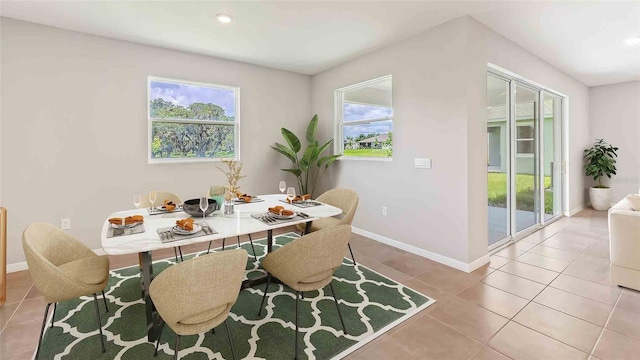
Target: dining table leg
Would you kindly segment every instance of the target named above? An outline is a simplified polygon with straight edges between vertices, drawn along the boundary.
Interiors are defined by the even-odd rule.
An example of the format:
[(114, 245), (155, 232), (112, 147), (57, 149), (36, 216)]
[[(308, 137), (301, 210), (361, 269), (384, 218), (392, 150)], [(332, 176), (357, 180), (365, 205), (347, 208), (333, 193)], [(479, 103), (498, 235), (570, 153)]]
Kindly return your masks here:
[(139, 253), (139, 259), (141, 279), (141, 287), (142, 297), (145, 303), (145, 310), (147, 322), (147, 334), (149, 342), (153, 342), (157, 339), (159, 330), (159, 317), (149, 293), (149, 289), (153, 276), (152, 258), (150, 250), (149, 251)]
[(272, 252), (273, 244), (273, 231), (272, 229), (268, 229), (267, 232), (267, 249), (268, 253)]

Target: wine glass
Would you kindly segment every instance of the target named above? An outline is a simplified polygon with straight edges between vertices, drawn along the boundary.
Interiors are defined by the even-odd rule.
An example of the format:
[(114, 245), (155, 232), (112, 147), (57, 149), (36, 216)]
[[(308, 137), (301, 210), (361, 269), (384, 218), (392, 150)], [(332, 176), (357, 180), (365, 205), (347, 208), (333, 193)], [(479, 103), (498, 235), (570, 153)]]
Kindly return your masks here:
[(295, 199), (296, 193), (295, 188), (293, 187), (288, 187), (287, 190), (287, 198), (290, 204), (291, 202), (292, 204), (294, 197)]
[(140, 206), (142, 198), (140, 193), (134, 193), (133, 198), (133, 202), (136, 209)]
[(286, 188), (286, 182), (284, 181), (280, 181), (279, 184), (279, 191), (280, 189), (281, 193), (285, 193), (284, 192)]
[(154, 209), (154, 203), (156, 202), (157, 198), (157, 196), (156, 191), (150, 191), (149, 194), (149, 200), (151, 204), (151, 209)]
[(200, 199), (199, 206), (203, 214), (203, 221), (205, 217), (205, 212), (208, 208), (209, 205), (207, 197), (200, 197)]

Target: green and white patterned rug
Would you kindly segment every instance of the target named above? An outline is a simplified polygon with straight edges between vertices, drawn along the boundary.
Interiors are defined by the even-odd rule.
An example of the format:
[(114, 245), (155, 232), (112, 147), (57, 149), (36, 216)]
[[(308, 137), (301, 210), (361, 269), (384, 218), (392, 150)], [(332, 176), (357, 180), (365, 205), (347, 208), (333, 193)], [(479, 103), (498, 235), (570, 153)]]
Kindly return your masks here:
[[(436, 301), (360, 265), (354, 266), (350, 259), (345, 258), (342, 265), (335, 273), (333, 284), (338, 297), (348, 334), (344, 335), (329, 287), (318, 291), (306, 292), (299, 309), (300, 343), (299, 358), (304, 359), (340, 359)], [(153, 359), (154, 344), (147, 342), (144, 306), (141, 296), (138, 265), (112, 271), (106, 292), (110, 312), (106, 313), (101, 298), (99, 302), (107, 352), (101, 354), (92, 296), (59, 303), (53, 328), (47, 326), (39, 359), (125, 359), (129, 360)], [(269, 289), (266, 307), (261, 316), (257, 316), (265, 285), (242, 290), (228, 320), (232, 334), (237, 358), (251, 359), (293, 359), (295, 328), (295, 293), (284, 285), (272, 284)], [(231, 359), (231, 352), (223, 323), (214, 332), (181, 338), (179, 355), (181, 359)], [(264, 273), (259, 264), (266, 251), (266, 239), (254, 241), (259, 261), (254, 261), (249, 243), (241, 244), (249, 253), (247, 264), (247, 277), (254, 277)], [(157, 359), (172, 359), (174, 352), (175, 334), (165, 326)], [(274, 249), (298, 238), (295, 232), (274, 237)], [(154, 274), (160, 272), (173, 264), (171, 259), (154, 261)], [(185, 259), (206, 254), (202, 252), (186, 256)]]

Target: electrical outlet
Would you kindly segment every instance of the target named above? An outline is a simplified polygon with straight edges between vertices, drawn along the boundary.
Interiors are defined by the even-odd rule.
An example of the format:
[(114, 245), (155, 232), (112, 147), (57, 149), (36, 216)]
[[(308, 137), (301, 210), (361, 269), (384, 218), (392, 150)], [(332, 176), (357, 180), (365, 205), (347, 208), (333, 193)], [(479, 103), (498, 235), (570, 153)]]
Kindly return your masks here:
[(63, 230), (67, 230), (71, 228), (71, 225), (70, 218), (64, 218), (66, 219), (61, 219), (61, 229)]
[(382, 214), (383, 216), (387, 216), (387, 208), (388, 207), (384, 206), (382, 208)]

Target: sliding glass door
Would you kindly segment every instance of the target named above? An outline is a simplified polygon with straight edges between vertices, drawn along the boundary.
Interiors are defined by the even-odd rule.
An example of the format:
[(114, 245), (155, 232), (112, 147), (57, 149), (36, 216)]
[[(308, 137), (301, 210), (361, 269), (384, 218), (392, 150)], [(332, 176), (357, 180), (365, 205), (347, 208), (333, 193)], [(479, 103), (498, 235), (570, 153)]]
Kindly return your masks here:
[(509, 101), (509, 82), (501, 78), (489, 75), (487, 79), (487, 167), (488, 193), (488, 240), (490, 245), (504, 242), (510, 235), (511, 220), (510, 211), (511, 206), (509, 189), (510, 183), (508, 176), (509, 160), (509, 136), (510, 125), (508, 120), (510, 116)]
[(489, 247), (494, 248), (538, 229), (546, 223), (562, 214), (562, 153), (562, 97), (522, 80), (491, 70), (487, 76), (487, 123), (488, 237)]
[(540, 193), (538, 165), (539, 155), (537, 150), (539, 122), (538, 115), (539, 93), (533, 89), (516, 82), (513, 96), (515, 103), (514, 109), (515, 115), (514, 133), (515, 141), (514, 154), (512, 154), (515, 175), (512, 179), (515, 190), (514, 198), (515, 204), (515, 227), (517, 233), (540, 223)]

